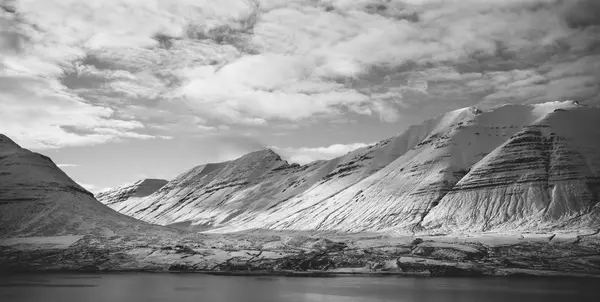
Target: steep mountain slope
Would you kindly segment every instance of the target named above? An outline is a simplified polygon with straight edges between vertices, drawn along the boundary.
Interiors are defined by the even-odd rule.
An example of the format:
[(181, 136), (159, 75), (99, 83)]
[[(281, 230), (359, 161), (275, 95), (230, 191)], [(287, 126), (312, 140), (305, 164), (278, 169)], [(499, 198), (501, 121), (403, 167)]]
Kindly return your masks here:
[(549, 227), (600, 227), (600, 221), (597, 216), (600, 210), (600, 108), (578, 108), (553, 112), (520, 131), (474, 166), (468, 174), (441, 200), (439, 205), (424, 219), (424, 226), (433, 229), (441, 228), (447, 231), (485, 231), (491, 229), (527, 229)]
[[(202, 226), (224, 221), (242, 211), (269, 206), (271, 195), (275, 201), (288, 195), (293, 195), (301, 185), (302, 180), (294, 175), (299, 171), (304, 171), (305, 180), (325, 167), (321, 161), (309, 166), (290, 165), (271, 150), (264, 150), (249, 154), (234, 161), (198, 166), (186, 172), (169, 182), (152, 195), (142, 199), (131, 199), (124, 202), (120, 205), (120, 211), (128, 215), (154, 223), (165, 224), (176, 224), (185, 225), (193, 222)], [(107, 200), (99, 195), (101, 201)]]
[[(161, 224), (175, 224), (181, 227), (191, 227), (198, 229), (225, 226), (234, 221), (238, 223), (246, 221), (252, 222), (263, 213), (275, 208), (281, 203), (290, 204), (306, 204), (326, 199), (342, 191), (383, 168), (419, 143), (444, 120), (441, 116), (417, 126), (411, 127), (402, 134), (370, 146), (358, 149), (338, 158), (327, 161), (318, 161), (302, 166), (295, 164), (289, 164), (271, 150), (255, 152), (229, 162), (202, 165), (189, 170), (170, 182), (155, 193), (145, 198), (128, 200), (119, 208), (120, 212), (149, 222)], [(98, 195), (99, 200), (108, 204), (109, 199)]]
[[(400, 158), (406, 158), (415, 148), (419, 149), (427, 144), (431, 139), (432, 134), (442, 131), (450, 125), (455, 125), (476, 115), (480, 112), (473, 108), (466, 108), (441, 115), (429, 120), (420, 125), (411, 127), (400, 135), (371, 147), (372, 153), (366, 157), (372, 157), (385, 164), (378, 165), (376, 169), (368, 169), (362, 173), (356, 173), (361, 171), (351, 170), (341, 175), (341, 179), (320, 181), (304, 193), (296, 196), (292, 199), (254, 217), (247, 215), (231, 223), (222, 231), (251, 228), (286, 229), (301, 229), (305, 230), (314, 229), (327, 230), (334, 229), (353, 231), (361, 227), (356, 221), (343, 218), (338, 218), (331, 214), (337, 211), (347, 211), (359, 217), (371, 210), (376, 210), (381, 206), (377, 203), (371, 205), (366, 202), (351, 201), (361, 194), (365, 183), (375, 175), (385, 175), (392, 165), (399, 162)], [(364, 193), (371, 199), (391, 188), (385, 187), (371, 193)], [(381, 152), (388, 148), (394, 152)], [(390, 154), (394, 155), (385, 157), (384, 154)], [(381, 157), (388, 161), (380, 161)], [(345, 169), (345, 165), (341, 165), (341, 169)], [(407, 186), (412, 185), (406, 182)]]
[[(233, 221), (228, 226), (215, 231), (234, 231), (252, 228), (310, 230), (336, 230), (353, 232), (368, 231), (393, 231), (405, 233), (426, 231), (422, 225), (424, 221), (428, 230), (445, 227), (446, 231), (472, 228), (481, 224), (480, 219), (489, 220), (489, 216), (502, 215), (497, 207), (510, 200), (520, 204), (512, 214), (525, 207), (532, 207), (556, 218), (551, 226), (560, 227), (558, 222), (590, 212), (594, 215), (592, 206), (597, 203), (598, 189), (597, 180), (600, 163), (596, 160), (600, 152), (600, 140), (595, 132), (586, 128), (600, 129), (600, 114), (596, 108), (581, 107), (573, 102), (557, 102), (529, 106), (525, 105), (504, 106), (485, 113), (469, 108), (454, 111), (437, 118), (438, 124), (428, 134), (427, 138), (381, 170), (336, 194), (312, 199), (302, 195), (254, 217), (248, 217), (242, 221)], [(470, 191), (470, 195), (454, 197), (455, 187), (463, 178), (467, 179), (485, 168), (487, 161), (496, 156), (510, 158), (510, 150), (502, 146), (519, 140), (523, 133), (549, 120), (556, 120), (553, 133), (560, 133), (553, 155), (557, 172), (565, 182), (559, 186), (554, 186), (552, 202), (544, 202), (543, 188), (537, 188), (529, 184), (518, 184), (524, 172), (534, 167), (521, 166), (522, 170), (515, 169), (506, 162), (497, 162), (498, 168), (511, 174), (505, 181), (521, 188), (521, 194), (506, 198), (505, 194), (515, 194), (500, 188), (503, 183), (494, 183), (497, 179), (490, 175), (490, 187)], [(503, 227), (503, 219), (491, 221), (478, 230), (513, 229), (521, 225), (537, 228), (536, 217), (528, 216), (532, 211), (524, 211), (520, 215), (529, 222), (514, 223)], [(590, 217), (580, 219), (578, 223), (591, 227), (598, 221)], [(526, 145), (525, 152), (537, 152), (538, 145)], [(512, 155), (518, 161), (528, 161), (525, 154)], [(487, 204), (490, 197), (499, 200), (482, 209), (479, 204)], [(479, 181), (488, 179), (487, 172), (479, 172)], [(457, 217), (453, 224), (439, 222)], [(537, 205), (541, 203), (549, 204), (548, 210)], [(564, 171), (570, 171), (571, 176), (565, 176)], [(572, 146), (574, 142), (585, 147)], [(572, 167), (563, 167), (567, 162)], [(453, 193), (446, 198), (448, 191)]]
[(148, 230), (157, 228), (118, 213), (99, 203), (91, 194), (76, 183), (63, 172), (47, 157), (22, 148), (7, 137), (0, 133), (0, 237), (19, 236), (37, 236), (93, 233), (97, 234), (110, 235), (116, 232), (126, 232), (140, 230)]
[(217, 232), (229, 232), (253, 229), (296, 230), (336, 230), (349, 232), (384, 231), (405, 233), (502, 230), (597, 226), (600, 215), (598, 208), (600, 161), (600, 109), (585, 107), (570, 101), (530, 105), (507, 105), (485, 112), (469, 107), (443, 114), (409, 129), (397, 136), (328, 161), (319, 161), (303, 166), (288, 164), (271, 150), (259, 151), (229, 162), (198, 166), (174, 179), (149, 196), (123, 201), (118, 211), (149, 222)]
[(157, 179), (143, 179), (131, 185), (120, 186), (120, 187), (107, 191), (99, 193), (96, 196), (97, 200), (113, 209), (120, 212), (127, 204), (132, 202), (135, 203), (135, 200), (150, 195), (169, 182), (167, 180)]

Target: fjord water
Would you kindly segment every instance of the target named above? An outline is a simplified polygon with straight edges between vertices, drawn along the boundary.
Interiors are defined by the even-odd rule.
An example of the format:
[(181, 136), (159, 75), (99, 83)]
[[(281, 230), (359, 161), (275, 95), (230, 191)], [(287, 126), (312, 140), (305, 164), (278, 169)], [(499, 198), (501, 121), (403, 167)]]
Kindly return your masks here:
[(573, 301), (600, 301), (600, 291), (597, 279), (548, 279), (540, 278), (532, 279), (518, 278), (514, 279), (494, 278), (418, 278), (396, 277), (341, 277), (331, 278), (253, 277), (213, 276), (194, 274), (43, 274), (0, 276), (0, 302), (75, 302), (86, 301), (93, 302), (116, 301), (139, 302), (155, 301), (176, 302), (180, 301), (215, 302), (301, 302), (305, 301), (350, 302), (366, 301), (439, 302), (443, 301), (462, 302), (525, 301), (529, 302), (542, 301), (547, 302), (572, 300)]

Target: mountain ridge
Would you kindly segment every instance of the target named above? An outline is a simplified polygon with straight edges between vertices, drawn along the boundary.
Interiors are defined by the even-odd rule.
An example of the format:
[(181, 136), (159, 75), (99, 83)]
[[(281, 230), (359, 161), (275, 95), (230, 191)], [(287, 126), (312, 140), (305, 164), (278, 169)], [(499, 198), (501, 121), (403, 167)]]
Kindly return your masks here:
[[(595, 109), (570, 101), (525, 105), (505, 105), (486, 111), (471, 107), (462, 108), (440, 115), (408, 128), (403, 133), (330, 160), (313, 162), (306, 165), (289, 164), (271, 149), (257, 151), (228, 162), (200, 165), (182, 174), (152, 194), (129, 204), (123, 213), (152, 223), (183, 225), (187, 228), (212, 232), (232, 232), (250, 229), (343, 231), (347, 232), (388, 231), (405, 233), (428, 232), (445, 225), (432, 220), (447, 218), (439, 212), (444, 208), (456, 186), (462, 186), (466, 176), (475, 175), (475, 171), (494, 152), (505, 153), (509, 150), (500, 148), (508, 141), (519, 140), (519, 133), (526, 129), (539, 127), (550, 116), (577, 120), (580, 115), (591, 115), (587, 122), (594, 126), (596, 116), (600, 118), (600, 114)], [(577, 129), (566, 130), (560, 136), (567, 139), (577, 134), (582, 125), (576, 124)], [(502, 222), (496, 221), (489, 228), (478, 225), (475, 229), (486, 230), (503, 229)], [(586, 154), (600, 149), (592, 141)], [(518, 146), (525, 150), (538, 148), (535, 144)], [(600, 162), (590, 162), (596, 174)], [(591, 195), (597, 194), (597, 188), (592, 184)], [(577, 112), (576, 116), (566, 117), (567, 112)], [(568, 129), (567, 125), (557, 124), (558, 129)], [(469, 203), (457, 203), (467, 208)], [(445, 226), (445, 230), (452, 231), (452, 227)], [(572, 156), (567, 151), (561, 156)]]
[(0, 133), (0, 148), (2, 148), (2, 150), (7, 151), (10, 149), (20, 149), (20, 146), (17, 144), (11, 139), (5, 135)]
[(157, 231), (160, 227), (151, 225), (119, 213), (110, 209), (95, 199), (92, 193), (88, 191), (74, 181), (66, 174), (47, 156), (33, 152), (21, 147), (5, 135), (0, 134), (0, 238), (15, 236), (50, 236), (80, 234), (98, 234), (110, 236), (117, 233), (148, 232)]

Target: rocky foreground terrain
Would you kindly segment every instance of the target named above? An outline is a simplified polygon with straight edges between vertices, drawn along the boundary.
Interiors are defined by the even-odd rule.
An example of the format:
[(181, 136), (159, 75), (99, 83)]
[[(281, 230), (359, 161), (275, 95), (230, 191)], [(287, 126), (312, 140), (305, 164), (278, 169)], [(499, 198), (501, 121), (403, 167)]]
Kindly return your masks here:
[(216, 235), (196, 234), (176, 238), (164, 236), (153, 237), (132, 235), (107, 237), (90, 235), (79, 236), (16, 238), (0, 240), (0, 269), (5, 272), (48, 271), (72, 271), (95, 272), (121, 271), (166, 272), (192, 272), (213, 274), (248, 275), (337, 276), (360, 274), (373, 275), (444, 276), (559, 276), (600, 277), (600, 239), (599, 230), (588, 233), (534, 234), (509, 235), (491, 234), (474, 237), (392, 237), (375, 234), (348, 235), (269, 232), (255, 232), (239, 234)]

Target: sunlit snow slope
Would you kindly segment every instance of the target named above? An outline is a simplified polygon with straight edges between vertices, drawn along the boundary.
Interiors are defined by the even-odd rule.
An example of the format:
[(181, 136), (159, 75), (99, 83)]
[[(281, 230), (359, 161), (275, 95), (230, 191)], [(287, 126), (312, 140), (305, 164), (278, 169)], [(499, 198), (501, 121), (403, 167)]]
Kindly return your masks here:
[[(470, 107), (449, 112), (412, 127), (400, 135), (329, 161), (319, 161), (303, 166), (288, 164), (271, 150), (255, 152), (233, 161), (199, 166), (179, 176), (149, 196), (125, 201), (121, 212), (146, 221), (161, 224), (174, 224), (196, 229), (208, 229), (212, 232), (226, 232), (250, 229), (369, 231), (391, 231), (403, 233), (508, 230), (529, 230), (543, 228), (593, 227), (600, 225), (598, 211), (600, 156), (600, 109), (586, 107), (570, 101), (530, 105), (507, 105), (485, 112)], [(111, 198), (99, 199), (109, 205)]]
[(521, 130), (472, 167), (470, 172), (457, 183), (453, 188), (425, 218), (422, 224), (428, 228), (441, 228), (446, 230), (485, 231), (492, 229), (528, 229), (544, 227), (599, 227), (600, 223), (598, 217), (600, 202), (600, 109), (580, 107), (548, 113)]
[(106, 201), (106, 205), (117, 211), (122, 211), (128, 204), (137, 202), (135, 200), (148, 196), (155, 192), (167, 183), (167, 180), (157, 179), (144, 179), (130, 185), (121, 186), (117, 188), (102, 192), (97, 194), (96, 198), (100, 200)]
[[(132, 199), (124, 203), (120, 211), (125, 214), (150, 222), (162, 224), (175, 224), (180, 227), (187, 226), (195, 229), (212, 228), (228, 225), (233, 221), (253, 221), (256, 216), (275, 208), (282, 203), (294, 203), (304, 200), (325, 199), (345, 189), (384, 167), (425, 138), (431, 125), (412, 127), (404, 134), (381, 142), (375, 145), (358, 149), (343, 156), (329, 161), (317, 161), (303, 166), (287, 163), (271, 150), (258, 151), (229, 162), (202, 165), (189, 170), (168, 183), (153, 194), (140, 200)], [(115, 199), (99, 195), (97, 199), (106, 204), (112, 203)]]

